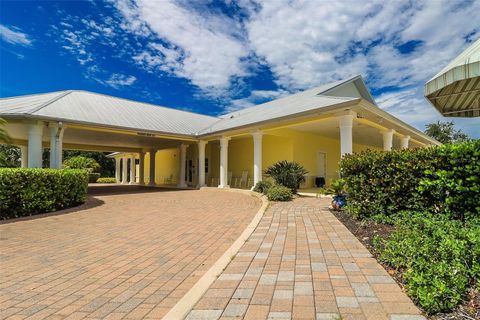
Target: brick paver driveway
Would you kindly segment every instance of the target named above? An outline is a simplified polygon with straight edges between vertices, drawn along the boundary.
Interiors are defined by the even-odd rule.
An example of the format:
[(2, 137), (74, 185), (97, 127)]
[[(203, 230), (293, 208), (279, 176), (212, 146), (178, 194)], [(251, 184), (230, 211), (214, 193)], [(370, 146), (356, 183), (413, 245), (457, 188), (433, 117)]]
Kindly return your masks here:
[(102, 188), (96, 191), (97, 195), (84, 206), (69, 213), (0, 225), (0, 318), (31, 319), (79, 319), (83, 318), (114, 319), (139, 319), (144, 318), (159, 319), (172, 307), (211, 266), (243, 231), (250, 222), (261, 204), (258, 199), (248, 195), (218, 190), (169, 191), (126, 186)]
[(328, 201), (311, 198), (300, 198), (293, 202), (273, 204), (267, 211), (255, 231), (226, 269), (211, 286), (189, 314), (188, 319), (300, 319), (377, 319), (410, 320), (424, 319), (420, 312), (389, 275), (371, 256), (369, 252), (327, 209)]

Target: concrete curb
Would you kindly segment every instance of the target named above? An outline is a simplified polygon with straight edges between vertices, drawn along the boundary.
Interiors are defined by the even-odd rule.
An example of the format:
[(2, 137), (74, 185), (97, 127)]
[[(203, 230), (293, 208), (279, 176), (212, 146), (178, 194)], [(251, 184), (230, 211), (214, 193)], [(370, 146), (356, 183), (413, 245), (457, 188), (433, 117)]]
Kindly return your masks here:
[(214, 264), (197, 282), (175, 305), (162, 319), (165, 320), (177, 320), (186, 318), (188, 314), (193, 308), (210, 286), (223, 271), (253, 232), (258, 225), (266, 210), (269, 203), (265, 196), (247, 190), (233, 189), (223, 189), (228, 192), (238, 192), (255, 196), (262, 201), (262, 205), (250, 223), (243, 232), (219, 259)]

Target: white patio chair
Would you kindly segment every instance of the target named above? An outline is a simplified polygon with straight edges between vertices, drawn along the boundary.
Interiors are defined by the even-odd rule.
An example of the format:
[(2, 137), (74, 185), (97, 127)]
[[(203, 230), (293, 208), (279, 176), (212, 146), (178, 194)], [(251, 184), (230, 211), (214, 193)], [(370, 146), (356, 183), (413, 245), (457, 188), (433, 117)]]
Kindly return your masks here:
[(173, 182), (173, 174), (172, 174), (169, 176), (164, 178), (164, 184), (169, 185), (167, 184), (172, 184)]
[(248, 171), (244, 171), (243, 170), (242, 175), (239, 181), (239, 186), (241, 189), (243, 184), (244, 185), (246, 189), (248, 186)]

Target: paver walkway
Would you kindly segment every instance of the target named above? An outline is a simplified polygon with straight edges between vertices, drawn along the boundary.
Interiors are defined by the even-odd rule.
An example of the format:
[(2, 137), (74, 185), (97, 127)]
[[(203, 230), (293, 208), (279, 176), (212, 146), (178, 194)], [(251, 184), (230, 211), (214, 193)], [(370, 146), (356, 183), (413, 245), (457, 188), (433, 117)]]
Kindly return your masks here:
[(267, 211), (255, 231), (221, 275), (211, 286), (189, 314), (188, 319), (294, 319), (379, 319), (408, 320), (423, 319), (420, 312), (389, 275), (371, 256), (369, 252), (328, 209), (328, 201), (311, 198), (301, 198), (289, 203), (275, 203)]
[(130, 186), (98, 188), (96, 196), (84, 206), (69, 213), (0, 225), (0, 318), (23, 319), (121, 319), (160, 319), (183, 296), (240, 235), (253, 218), (261, 204), (257, 198), (247, 195), (218, 190), (167, 191)]

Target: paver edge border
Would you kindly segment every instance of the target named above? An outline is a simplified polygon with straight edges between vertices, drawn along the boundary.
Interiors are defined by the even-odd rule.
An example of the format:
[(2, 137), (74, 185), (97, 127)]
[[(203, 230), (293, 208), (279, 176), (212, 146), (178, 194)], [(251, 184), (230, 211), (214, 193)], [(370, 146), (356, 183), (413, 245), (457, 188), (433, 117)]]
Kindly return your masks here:
[[(221, 189), (222, 191), (243, 193), (244, 194), (252, 195), (258, 198), (262, 201), (262, 205), (250, 223), (242, 233), (212, 266), (194, 285), (169, 311), (162, 319), (165, 320), (173, 320), (184, 319), (208, 289), (231, 261), (232, 257), (234, 257), (259, 224), (265, 212), (268, 207), (269, 203), (266, 197), (257, 193), (250, 191), (238, 189)], [(214, 188), (205, 187), (205, 189), (212, 189)]]

